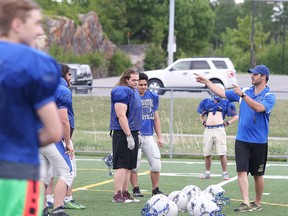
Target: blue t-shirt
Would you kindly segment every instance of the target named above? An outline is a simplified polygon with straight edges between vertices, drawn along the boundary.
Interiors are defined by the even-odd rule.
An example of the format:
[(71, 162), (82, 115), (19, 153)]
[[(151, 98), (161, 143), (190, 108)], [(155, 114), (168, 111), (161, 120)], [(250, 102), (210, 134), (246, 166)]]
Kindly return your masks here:
[(158, 94), (156, 94), (150, 91), (146, 91), (144, 95), (142, 97), (141, 95), (142, 111), (142, 126), (140, 132), (141, 135), (144, 136), (152, 136), (154, 131), (154, 120), (155, 116), (154, 115), (155, 111), (157, 111), (159, 106), (159, 98)]
[[(69, 90), (68, 85), (65, 79), (61, 77), (60, 82), (60, 89), (58, 86), (56, 93), (56, 103), (59, 109), (60, 108), (66, 108), (68, 112), (68, 116), (71, 128), (74, 129), (74, 119), (73, 102), (72, 93), (70, 89)], [(59, 89), (59, 93), (58, 91)]]
[(235, 94), (233, 90), (228, 90), (225, 92), (228, 100), (232, 101), (236, 101), (240, 102), (239, 111), (238, 132), (237, 133), (236, 139), (241, 141), (253, 143), (257, 143), (262, 144), (267, 143), (268, 139), (269, 129), (269, 124), (270, 114), (275, 104), (276, 100), (276, 96), (270, 92), (269, 87), (266, 87), (263, 91), (256, 95), (255, 96), (254, 91), (255, 87), (253, 86), (245, 91), (246, 95), (247, 95), (254, 100), (261, 103), (265, 108), (265, 112), (257, 112), (250, 108), (246, 102), (239, 95)]
[(0, 161), (33, 165), (39, 166), (38, 154), (39, 150), (38, 126), (39, 120), (36, 111), (46, 104), (55, 100), (55, 91), (59, 83), (60, 73), (57, 63), (52, 57), (28, 46), (24, 45), (0, 41), (0, 118)]
[(60, 109), (67, 109), (69, 122), (70, 124), (70, 128), (74, 129), (74, 115), (72, 101), (72, 94), (70, 90), (71, 89), (69, 89), (63, 85), (60, 84), (57, 89), (56, 91), (55, 98), (56, 104), (59, 110)]
[(199, 105), (197, 111), (200, 114), (207, 114), (210, 112), (211, 112), (215, 115), (216, 111), (220, 111), (222, 112), (223, 120), (224, 120), (226, 115), (230, 117), (237, 115), (236, 109), (235, 105), (228, 100), (226, 99), (221, 99), (218, 101), (216, 103), (214, 99), (207, 98), (203, 100), (202, 100)]
[(127, 113), (126, 113), (130, 130), (133, 131), (140, 131), (141, 127), (142, 112), (142, 108), (141, 101), (139, 93), (137, 89), (133, 89), (127, 86), (117, 86), (111, 90), (111, 105), (110, 126), (110, 130), (122, 130), (115, 112), (115, 104), (118, 103), (122, 103), (127, 105)]

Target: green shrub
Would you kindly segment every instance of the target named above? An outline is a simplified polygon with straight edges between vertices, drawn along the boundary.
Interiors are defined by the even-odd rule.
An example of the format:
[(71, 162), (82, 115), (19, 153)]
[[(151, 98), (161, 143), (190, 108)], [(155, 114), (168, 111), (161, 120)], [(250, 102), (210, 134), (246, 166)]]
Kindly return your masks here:
[(147, 48), (145, 61), (144, 66), (145, 70), (151, 70), (163, 68), (166, 66), (165, 51), (160, 47), (162, 46), (153, 43), (151, 44), (149, 44), (148, 48)]
[(129, 58), (125, 53), (120, 50), (116, 50), (116, 51), (112, 57), (111, 58), (109, 64), (108, 71), (108, 75), (111, 76), (117, 76), (121, 75), (123, 71), (132, 66), (131, 62)]

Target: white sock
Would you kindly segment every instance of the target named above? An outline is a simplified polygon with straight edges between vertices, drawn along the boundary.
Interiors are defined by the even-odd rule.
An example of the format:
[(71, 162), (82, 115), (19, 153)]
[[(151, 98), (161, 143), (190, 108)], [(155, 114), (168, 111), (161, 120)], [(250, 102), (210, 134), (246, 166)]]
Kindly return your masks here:
[(49, 194), (50, 195), (46, 195), (46, 198), (47, 202), (55, 203), (54, 202), (54, 196)]
[(209, 173), (211, 172), (206, 170), (205, 173), (207, 174), (211, 174)]
[(74, 199), (73, 198), (72, 196), (66, 196), (64, 200), (66, 202), (68, 202)]

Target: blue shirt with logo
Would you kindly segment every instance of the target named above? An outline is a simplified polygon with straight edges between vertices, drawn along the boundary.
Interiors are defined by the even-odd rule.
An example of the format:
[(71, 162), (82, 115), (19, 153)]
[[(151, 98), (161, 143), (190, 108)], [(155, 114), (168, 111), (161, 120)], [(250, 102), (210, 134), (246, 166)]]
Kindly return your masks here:
[(154, 114), (156, 110), (157, 112), (159, 105), (159, 98), (158, 94), (154, 93), (150, 91), (146, 91), (144, 95), (142, 97), (141, 95), (142, 111), (142, 126), (140, 132), (141, 135), (144, 136), (152, 136), (154, 132), (154, 121), (155, 117)]
[(119, 121), (116, 115), (115, 108), (115, 104), (118, 103), (122, 103), (127, 105), (127, 111), (126, 115), (128, 120), (129, 127), (131, 131), (140, 131), (141, 127), (142, 111), (142, 106), (140, 97), (139, 93), (137, 89), (133, 89), (127, 86), (117, 86), (111, 90), (111, 105), (110, 126), (110, 130), (122, 130), (121, 125), (120, 127)]
[(239, 95), (235, 94), (233, 90), (228, 90), (225, 92), (228, 100), (233, 101), (237, 101), (240, 103), (239, 110), (238, 133), (237, 131), (236, 139), (241, 141), (253, 143), (263, 144), (267, 143), (268, 139), (269, 129), (269, 124), (270, 114), (276, 102), (276, 96), (270, 92), (270, 88), (267, 87), (261, 92), (256, 95), (254, 93), (255, 87), (253, 86), (248, 89), (245, 92), (247, 96), (260, 103), (265, 107), (265, 112), (257, 112), (250, 108), (246, 102)]

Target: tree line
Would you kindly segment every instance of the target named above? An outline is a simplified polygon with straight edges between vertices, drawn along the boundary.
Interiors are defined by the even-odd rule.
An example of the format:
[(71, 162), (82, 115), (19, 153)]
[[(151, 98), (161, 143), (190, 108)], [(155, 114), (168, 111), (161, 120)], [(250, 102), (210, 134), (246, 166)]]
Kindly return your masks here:
[[(285, 52), (287, 44), (286, 43), (287, 3), (276, 1), (272, 4), (268, 4), (268, 1), (247, 0), (242, 4), (237, 4), (232, 0), (175, 0), (175, 23), (174, 32), (176, 40), (177, 49), (174, 55), (174, 60), (186, 57), (211, 56), (224, 57), (229, 57), (234, 64), (237, 71), (245, 71), (250, 67), (251, 39), (253, 16), (254, 18), (253, 52), (256, 54), (252, 64), (266, 64), (274, 74), (288, 74), (288, 62), (286, 63), (287, 55)], [(167, 52), (169, 17), (169, 0), (75, 0), (65, 1), (58, 3), (52, 0), (37, 0), (44, 10), (47, 15), (59, 15), (74, 19), (76, 23), (79, 23), (77, 14), (92, 11), (97, 13), (105, 35), (116, 45), (131, 44), (148, 44), (148, 48), (144, 66), (146, 70), (162, 68), (167, 66)], [(117, 59), (118, 65), (122, 61)]]

